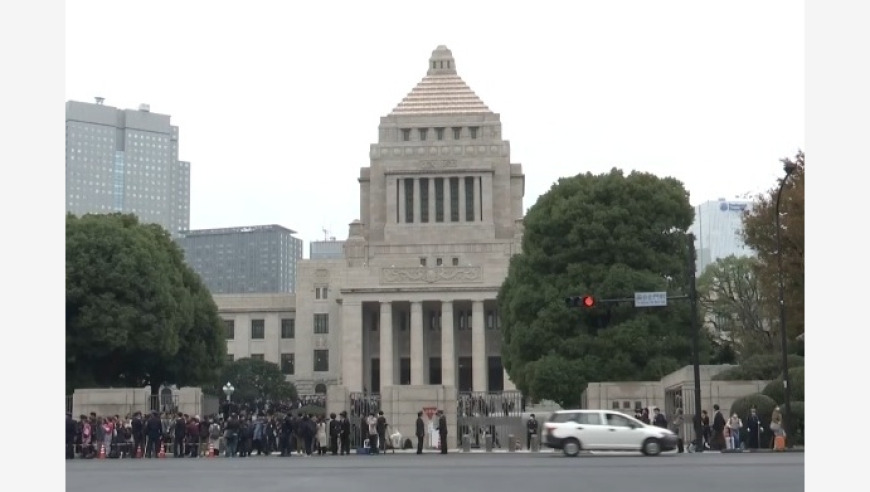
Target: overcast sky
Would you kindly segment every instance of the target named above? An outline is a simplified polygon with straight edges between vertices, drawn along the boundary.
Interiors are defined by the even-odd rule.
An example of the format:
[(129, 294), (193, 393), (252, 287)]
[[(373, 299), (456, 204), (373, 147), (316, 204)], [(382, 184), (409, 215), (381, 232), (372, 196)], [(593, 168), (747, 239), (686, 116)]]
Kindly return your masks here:
[(287, 2), (256, 0), (241, 2), (76, 0), (66, 2), (66, 99), (85, 101), (104, 96), (106, 105), (132, 109), (145, 102), (180, 127), (180, 159), (191, 162), (191, 229), (276, 223), (294, 229), (306, 243), (324, 238), (323, 228), (339, 239), (346, 238), (348, 222), (359, 217), (359, 168), (369, 165), (369, 146), (377, 141), (379, 118), (388, 114), (426, 74), (429, 55), (441, 43), (452, 50), (460, 76), (491, 110), (501, 115), (503, 137), (511, 142), (511, 162), (522, 164), (526, 176), (525, 203), (526, 210), (561, 177), (589, 171), (600, 174), (614, 167), (676, 177), (687, 186), (693, 204), (768, 190), (782, 173), (779, 160), (805, 147), (804, 6), (801, 1), (713, 1), (504, 2), (439, 0), (435, 2), (379, 1)]

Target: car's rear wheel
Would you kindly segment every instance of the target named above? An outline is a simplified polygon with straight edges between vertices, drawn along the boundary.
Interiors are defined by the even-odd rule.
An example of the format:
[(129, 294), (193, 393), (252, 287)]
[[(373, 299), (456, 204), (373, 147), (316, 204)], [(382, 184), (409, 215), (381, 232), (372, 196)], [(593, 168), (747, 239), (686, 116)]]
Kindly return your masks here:
[(580, 444), (578, 440), (573, 438), (567, 438), (563, 443), (563, 452), (566, 456), (573, 457), (577, 456), (580, 452), (581, 448)]
[(649, 438), (644, 441), (642, 448), (642, 454), (649, 456), (655, 456), (661, 453), (661, 445), (658, 439), (653, 438)]

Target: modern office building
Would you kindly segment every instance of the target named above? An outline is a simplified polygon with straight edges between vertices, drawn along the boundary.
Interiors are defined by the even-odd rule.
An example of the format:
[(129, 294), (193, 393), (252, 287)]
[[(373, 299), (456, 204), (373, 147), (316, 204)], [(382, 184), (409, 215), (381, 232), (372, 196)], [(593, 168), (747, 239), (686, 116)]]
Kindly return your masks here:
[(78, 216), (90, 213), (101, 214), (119, 212), (136, 214), (141, 222), (159, 224), (173, 235), (189, 228), (190, 204), (190, 166), (188, 162), (178, 160), (179, 146), (179, 129), (170, 123), (170, 116), (151, 112), (148, 104), (141, 104), (138, 110), (120, 109), (105, 105), (102, 98), (97, 98), (95, 103), (72, 101), (66, 102), (66, 210)]
[(728, 200), (721, 198), (714, 201), (707, 201), (695, 207), (695, 220), (690, 229), (695, 237), (695, 245), (697, 253), (697, 275), (701, 275), (706, 267), (717, 260), (731, 255), (738, 256), (751, 256), (755, 253), (745, 245), (742, 235), (743, 227), (742, 218), (744, 213), (751, 211), (752, 202), (744, 200)]
[[(524, 180), (522, 165), (510, 161), (510, 143), (502, 138), (502, 122), (459, 77), (451, 51), (440, 45), (427, 62), (428, 73), (389, 114), (380, 119), (378, 142), (370, 145), (370, 165), (360, 169), (358, 180), (360, 188), (359, 219), (351, 222), (341, 258), (308, 259), (300, 262), (295, 296), (214, 296), (222, 318), (234, 326), (227, 350), (234, 358), (257, 357), (280, 364), (301, 393), (328, 391), (328, 410), (359, 409), (353, 402), (376, 400), (395, 429), (412, 436), (415, 417), (420, 408), (444, 408), (449, 422), (457, 422), (457, 407), (471, 398), (490, 398), (494, 393), (516, 389), (503, 369), (496, 299), (512, 256), (521, 250)], [(521, 408), (503, 400), (495, 407), (518, 412)]]
[(340, 259), (344, 257), (344, 247), (345, 241), (339, 241), (332, 238), (331, 240), (317, 241), (313, 241), (309, 242), (309, 259), (315, 260), (320, 259)]
[(294, 231), (278, 225), (253, 226), (186, 231), (182, 231), (176, 241), (184, 250), (187, 263), (198, 273), (212, 294), (261, 293), (291, 293), (295, 291), (297, 264), (303, 257), (303, 241), (293, 236)]

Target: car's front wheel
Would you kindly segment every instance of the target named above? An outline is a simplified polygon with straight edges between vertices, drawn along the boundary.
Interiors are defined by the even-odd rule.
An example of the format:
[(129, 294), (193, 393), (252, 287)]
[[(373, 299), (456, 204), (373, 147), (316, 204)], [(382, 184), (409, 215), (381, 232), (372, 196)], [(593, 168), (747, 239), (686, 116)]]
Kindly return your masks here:
[(581, 448), (580, 444), (578, 440), (573, 438), (567, 438), (563, 443), (563, 452), (566, 456), (573, 457), (577, 456), (579, 453)]
[(649, 456), (655, 456), (661, 453), (661, 445), (658, 439), (653, 438), (649, 438), (644, 441), (642, 448), (642, 454)]

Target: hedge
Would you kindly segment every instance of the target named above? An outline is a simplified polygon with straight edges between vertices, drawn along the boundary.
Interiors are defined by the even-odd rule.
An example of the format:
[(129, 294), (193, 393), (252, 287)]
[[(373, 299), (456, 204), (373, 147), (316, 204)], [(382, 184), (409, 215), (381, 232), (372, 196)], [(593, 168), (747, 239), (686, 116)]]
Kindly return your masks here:
[[(737, 366), (726, 370), (714, 376), (713, 380), (740, 381), (763, 380), (771, 380), (775, 379), (781, 375), (782, 360), (781, 355), (773, 354), (750, 356)], [(792, 354), (788, 356), (788, 363), (790, 368), (804, 367), (804, 357)]]
[[(804, 367), (798, 367), (789, 371), (790, 395), (790, 400), (795, 401), (804, 401)], [(762, 393), (770, 397), (781, 405), (784, 404), (784, 390), (782, 376), (767, 384)]]

